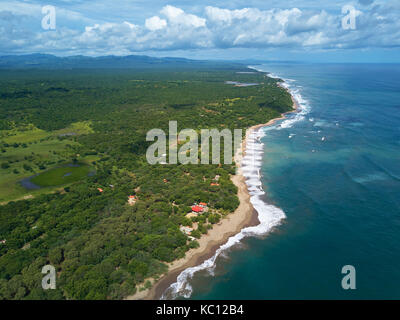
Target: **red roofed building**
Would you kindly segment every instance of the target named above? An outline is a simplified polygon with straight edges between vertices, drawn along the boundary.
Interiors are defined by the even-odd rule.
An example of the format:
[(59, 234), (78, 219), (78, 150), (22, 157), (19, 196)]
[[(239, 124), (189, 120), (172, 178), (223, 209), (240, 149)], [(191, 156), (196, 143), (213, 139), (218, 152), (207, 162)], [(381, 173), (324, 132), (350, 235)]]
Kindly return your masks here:
[(199, 205), (205, 207), (203, 206), (207, 206), (207, 203), (201, 202), (200, 201)]
[(201, 207), (196, 205), (191, 207), (192, 211), (198, 213), (203, 212), (204, 209)]
[(128, 198), (128, 202), (130, 206), (131, 204), (131, 206), (135, 204), (137, 200), (137, 197), (134, 195), (130, 195)]

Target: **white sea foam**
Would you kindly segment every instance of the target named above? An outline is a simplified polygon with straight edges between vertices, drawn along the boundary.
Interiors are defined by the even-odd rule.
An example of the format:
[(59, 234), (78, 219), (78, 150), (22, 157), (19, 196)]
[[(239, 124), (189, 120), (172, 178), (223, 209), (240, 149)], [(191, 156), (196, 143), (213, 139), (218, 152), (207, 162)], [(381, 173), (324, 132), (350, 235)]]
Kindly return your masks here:
[(213, 256), (197, 266), (186, 269), (179, 274), (176, 282), (170, 285), (160, 299), (174, 299), (180, 296), (187, 298), (191, 297), (192, 291), (190, 281), (195, 273), (202, 270), (214, 275), (215, 264), (216, 260), (219, 256), (224, 256), (227, 250), (239, 244), (243, 238), (253, 236), (259, 237), (265, 235), (271, 231), (271, 229), (279, 225), (286, 216), (282, 209), (266, 202), (264, 198), (265, 193), (262, 187), (260, 171), (262, 164), (262, 159), (264, 151), (264, 145), (260, 140), (269, 130), (273, 130), (285, 128), (290, 128), (295, 122), (303, 120), (305, 115), (309, 112), (308, 102), (302, 97), (298, 89), (292, 87), (290, 83), (296, 82), (292, 79), (283, 79), (273, 74), (267, 76), (274, 78), (279, 78), (285, 81), (281, 85), (287, 88), (299, 105), (299, 111), (292, 116), (284, 120), (278, 125), (262, 128), (249, 134), (246, 145), (245, 155), (242, 160), (241, 165), (242, 174), (246, 179), (246, 183), (250, 197), (250, 201), (258, 215), (259, 224), (255, 226), (244, 228), (237, 234), (229, 238), (226, 243), (219, 247)]
[[(301, 94), (300, 90), (301, 86), (295, 84), (296, 80), (282, 77), (273, 73), (268, 73), (268, 77), (276, 79), (280, 79), (284, 81), (279, 84), (286, 89), (287, 89), (297, 103), (299, 108), (298, 112), (284, 120), (276, 127), (274, 128), (279, 130), (288, 128), (292, 127), (295, 122), (301, 121), (305, 119), (305, 115), (310, 112), (310, 108), (309, 103)], [(249, 66), (249, 68), (264, 72), (263, 70), (256, 68), (258, 67), (253, 67)]]
[(358, 183), (363, 184), (370, 182), (381, 181), (389, 179), (389, 176), (386, 174), (381, 172), (377, 172), (375, 173), (371, 173), (363, 176), (355, 177), (352, 179)]

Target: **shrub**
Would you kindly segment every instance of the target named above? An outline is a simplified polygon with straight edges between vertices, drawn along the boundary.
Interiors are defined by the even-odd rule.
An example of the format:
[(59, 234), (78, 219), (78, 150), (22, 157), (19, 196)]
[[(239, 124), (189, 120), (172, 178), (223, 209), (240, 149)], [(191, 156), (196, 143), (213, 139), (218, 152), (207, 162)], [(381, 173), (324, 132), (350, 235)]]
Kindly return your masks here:
[(6, 169), (10, 167), (8, 163), (4, 162), (1, 164), (1, 168), (4, 169)]

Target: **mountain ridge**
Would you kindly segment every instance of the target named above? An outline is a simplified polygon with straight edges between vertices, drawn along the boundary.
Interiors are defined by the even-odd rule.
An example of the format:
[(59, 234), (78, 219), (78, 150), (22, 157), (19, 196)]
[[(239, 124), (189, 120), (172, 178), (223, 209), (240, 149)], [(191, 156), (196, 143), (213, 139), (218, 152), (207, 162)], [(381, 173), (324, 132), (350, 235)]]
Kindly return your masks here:
[(33, 69), (37, 68), (60, 69), (69, 69), (114, 68), (118, 69), (122, 68), (133, 69), (141, 68), (145, 69), (157, 67), (165, 68), (178, 67), (197, 67), (202, 68), (206, 67), (221, 68), (244, 67), (245, 65), (237, 62), (223, 61), (195, 60), (184, 58), (169, 57), (161, 58), (142, 55), (138, 55), (118, 56), (112, 55), (93, 57), (78, 55), (74, 56), (60, 57), (49, 54), (43, 54), (33, 53), (35, 54), (17, 55), (6, 55), (0, 56), (0, 69)]

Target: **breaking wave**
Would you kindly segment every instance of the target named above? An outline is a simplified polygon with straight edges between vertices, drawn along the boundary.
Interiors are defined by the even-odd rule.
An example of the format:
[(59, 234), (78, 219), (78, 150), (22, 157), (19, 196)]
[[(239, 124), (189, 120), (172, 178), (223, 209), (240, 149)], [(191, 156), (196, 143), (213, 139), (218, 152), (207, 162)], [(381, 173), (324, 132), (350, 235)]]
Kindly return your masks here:
[[(297, 103), (299, 108), (298, 112), (288, 117), (284, 120), (281, 123), (276, 129), (281, 130), (279, 129), (286, 128), (292, 128), (293, 124), (299, 121), (304, 120), (306, 115), (310, 112), (310, 108), (309, 103), (301, 94), (300, 89), (302, 87), (293, 83), (297, 80), (283, 78), (279, 76), (272, 73), (268, 73), (268, 77), (276, 79), (280, 79), (284, 82), (279, 83), (283, 88), (287, 89)], [(265, 71), (255, 69), (258, 71)]]

